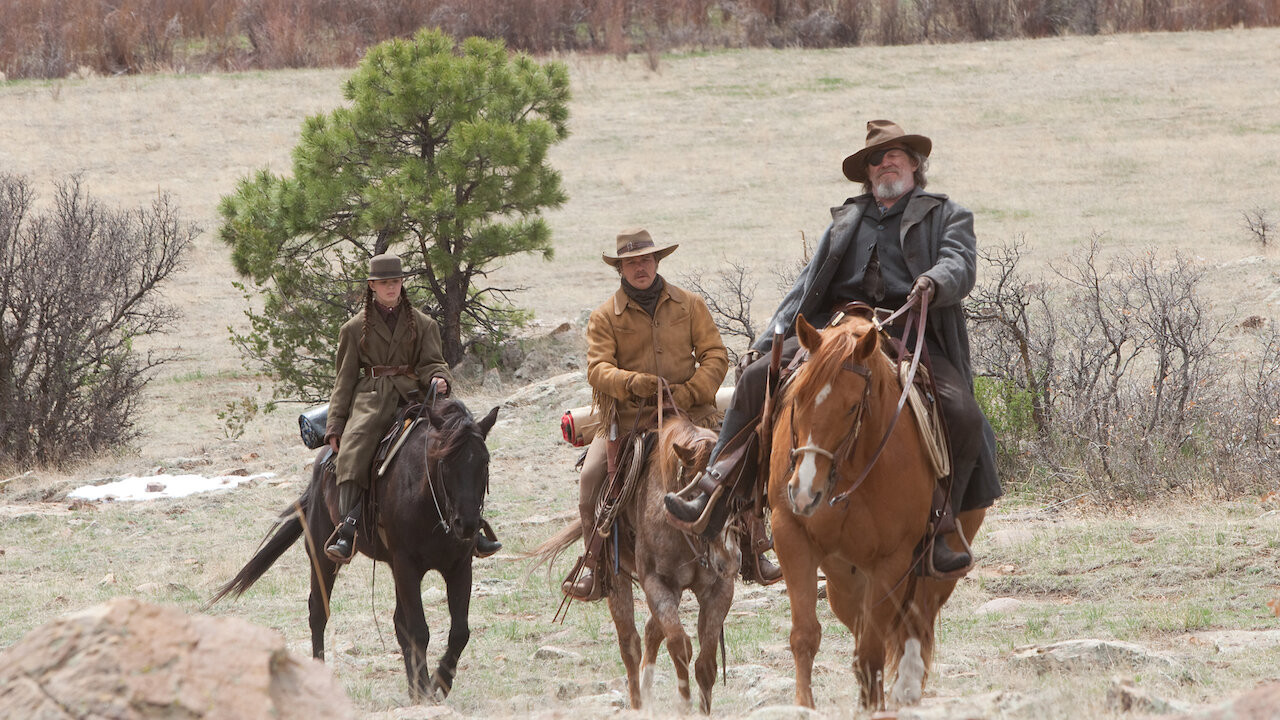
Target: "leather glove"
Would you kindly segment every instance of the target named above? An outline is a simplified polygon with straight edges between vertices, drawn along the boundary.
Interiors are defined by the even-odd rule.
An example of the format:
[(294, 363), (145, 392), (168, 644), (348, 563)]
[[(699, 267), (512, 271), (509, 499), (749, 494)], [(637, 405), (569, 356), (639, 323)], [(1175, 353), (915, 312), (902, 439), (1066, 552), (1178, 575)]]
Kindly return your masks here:
[(672, 397), (677, 407), (683, 410), (687, 411), (692, 408), (695, 403), (693, 393), (685, 384), (672, 384), (670, 387)]
[(933, 279), (926, 275), (921, 275), (915, 281), (906, 299), (906, 305), (916, 304), (918, 300), (920, 309), (926, 307), (934, 294), (935, 286)]
[(745, 371), (753, 362), (761, 357), (761, 353), (753, 349), (750, 349), (739, 356), (738, 361), (735, 367), (735, 383), (739, 380)]
[(644, 399), (652, 398), (656, 395), (659, 385), (659, 379), (656, 375), (645, 373), (637, 372), (632, 374), (626, 383), (626, 389), (633, 397)]

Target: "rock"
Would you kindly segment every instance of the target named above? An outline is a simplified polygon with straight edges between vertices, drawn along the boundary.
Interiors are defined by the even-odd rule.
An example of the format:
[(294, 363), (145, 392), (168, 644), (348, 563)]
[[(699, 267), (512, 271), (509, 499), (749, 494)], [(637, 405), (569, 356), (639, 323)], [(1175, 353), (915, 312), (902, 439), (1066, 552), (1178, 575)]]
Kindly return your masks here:
[[(793, 677), (782, 677), (775, 675), (766, 675), (752, 683), (751, 687), (746, 690), (744, 694), (751, 708), (762, 708), (768, 706), (784, 705), (790, 707), (795, 698), (795, 682)], [(788, 715), (787, 717), (798, 717)]]
[(500, 371), (496, 368), (491, 368), (486, 370), (481, 380), (481, 385), (490, 390), (501, 391), (503, 387)]
[(1034, 532), (1027, 528), (1010, 528), (1006, 529), (998, 530), (985, 534), (985, 542), (995, 547), (1004, 547), (1025, 544), (1032, 541), (1035, 536)]
[(1151, 652), (1134, 643), (1093, 639), (1067, 640), (1047, 646), (1033, 646), (1017, 649), (1011, 659), (1015, 665), (1031, 666), (1039, 672), (1056, 671), (1069, 671), (1098, 667), (1128, 666), (1133, 667), (1151, 664), (1163, 665), (1168, 669), (1173, 670), (1178, 668), (1177, 664), (1168, 658)]
[(1273, 648), (1280, 647), (1280, 630), (1261, 630), (1257, 631), (1237, 630), (1227, 630), (1225, 631), (1211, 631), (1195, 633), (1192, 637), (1192, 643), (1205, 643), (1213, 645), (1215, 652), (1226, 655), (1247, 652), (1251, 653)]
[(746, 716), (747, 720), (820, 720), (826, 716), (812, 709), (794, 705), (775, 705), (758, 709)]
[(1025, 603), (1015, 598), (1007, 597), (995, 598), (985, 603), (974, 610), (974, 614), (978, 616), (984, 616), (999, 613), (1007, 613), (1021, 608)]
[(533, 655), (533, 659), (538, 660), (571, 660), (575, 661), (582, 658), (581, 654), (558, 647), (549, 645), (538, 648)]
[(1179, 720), (1275, 720), (1280, 714), (1280, 682), (1270, 681), (1233, 701), (1211, 708), (1185, 715), (1179, 716)]
[(511, 370), (518, 370), (523, 364), (526, 357), (526, 353), (518, 341), (509, 341), (502, 344), (499, 350), (499, 360), (501, 367)]
[(0, 656), (0, 705), (8, 717), (107, 717), (123, 720), (159, 717), (181, 717), (190, 720), (272, 719), (289, 720), (355, 716), (351, 703), (323, 663), (290, 655), (280, 633), (234, 618), (187, 614), (176, 608), (152, 605), (133, 598), (121, 598), (61, 618), (34, 630)]
[(1128, 678), (1115, 678), (1107, 691), (1106, 702), (1109, 708), (1118, 712), (1130, 712), (1164, 714), (1185, 710), (1185, 708), (1177, 706), (1169, 701), (1154, 696), (1135, 686), (1132, 680)]

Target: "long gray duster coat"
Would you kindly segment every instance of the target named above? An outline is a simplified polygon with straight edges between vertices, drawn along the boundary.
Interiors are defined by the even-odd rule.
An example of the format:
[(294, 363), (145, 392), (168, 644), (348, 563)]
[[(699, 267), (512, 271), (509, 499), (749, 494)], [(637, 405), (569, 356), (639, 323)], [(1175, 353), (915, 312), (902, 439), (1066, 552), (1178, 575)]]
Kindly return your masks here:
[[(389, 427), (399, 406), (408, 402), (414, 395), (421, 400), (434, 377), (442, 377), (452, 386), (452, 377), (442, 355), (442, 343), (438, 325), (432, 318), (406, 304), (400, 309), (394, 329), (389, 328), (379, 312), (372, 310), (355, 315), (343, 325), (339, 333), (335, 383), (331, 396), (325, 438), (340, 437), (337, 465), (337, 483), (356, 482), (362, 487), (368, 488), (371, 462), (379, 441)], [(366, 368), (373, 366), (402, 366), (412, 366), (411, 374), (369, 377)]]
[[(958, 369), (972, 391), (973, 381), (969, 341), (961, 303), (975, 285), (977, 255), (972, 213), (944, 195), (917, 190), (908, 201), (901, 220), (900, 239), (905, 260), (913, 277), (928, 275), (935, 283), (935, 292), (929, 306), (928, 324), (948, 360)], [(755, 343), (754, 349), (766, 354), (771, 346), (773, 328), (781, 326), (788, 335), (794, 334), (797, 314), (811, 317), (831, 309), (822, 306), (835, 273), (856, 237), (864, 205), (849, 202), (831, 210), (833, 221), (824, 233), (810, 260), (780, 304), (762, 338)], [(983, 422), (984, 446), (961, 506), (965, 509), (988, 506), (1001, 492), (995, 466), (995, 438), (989, 423)]]

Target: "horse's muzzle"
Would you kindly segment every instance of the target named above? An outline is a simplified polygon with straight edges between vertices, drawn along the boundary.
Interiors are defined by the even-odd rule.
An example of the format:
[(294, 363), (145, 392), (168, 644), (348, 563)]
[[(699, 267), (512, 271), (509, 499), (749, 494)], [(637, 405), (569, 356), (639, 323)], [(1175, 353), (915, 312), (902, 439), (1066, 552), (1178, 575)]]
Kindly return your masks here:
[(821, 503), (824, 493), (820, 490), (811, 495), (806, 492), (798, 492), (795, 478), (787, 486), (787, 495), (792, 512), (798, 516), (807, 517), (812, 516)]
[(480, 525), (478, 520), (466, 520), (459, 518), (454, 518), (450, 524), (449, 530), (455, 536), (463, 540), (473, 540), (479, 529)]

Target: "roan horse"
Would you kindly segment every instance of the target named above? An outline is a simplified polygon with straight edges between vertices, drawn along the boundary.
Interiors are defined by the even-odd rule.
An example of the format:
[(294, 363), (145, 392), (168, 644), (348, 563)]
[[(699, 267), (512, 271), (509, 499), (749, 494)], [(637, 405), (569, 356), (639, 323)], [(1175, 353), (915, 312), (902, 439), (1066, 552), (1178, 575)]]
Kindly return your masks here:
[[(496, 406), (479, 422), (456, 400), (444, 399), (425, 409), (430, 423), (417, 423), (371, 494), (367, 494), (356, 547), (359, 552), (390, 565), (396, 591), (395, 630), (403, 655), (410, 693), (415, 702), (429, 696), (447, 696), (452, 686), (459, 657), (469, 638), (468, 614), (472, 584), (473, 547), (489, 482), (489, 454), (484, 440), (496, 421)], [(324, 472), (321, 452), (314, 463), (310, 485), (292, 506), (281, 514), (259, 550), (240, 572), (211, 598), (210, 605), (229, 594), (240, 596), (305, 532), (312, 573), (309, 612), (313, 657), (324, 658), (324, 632), (329, 616), (329, 600), (339, 567), (324, 554), (323, 547), (339, 520), (336, 483), (332, 474)], [(445, 580), (451, 621), (447, 647), (434, 674), (428, 675), (427, 652), (429, 634), (421, 599), (421, 581), (428, 570), (437, 570)]]
[[(910, 705), (919, 699), (934, 647), (934, 619), (956, 584), (917, 576), (917, 546), (925, 534), (935, 480), (910, 409), (904, 410), (874, 465), (867, 468), (892, 421), (903, 386), (893, 363), (880, 347), (880, 335), (871, 320), (854, 315), (819, 333), (801, 317), (796, 321), (799, 341), (811, 355), (783, 394), (773, 434), (768, 495), (775, 548), (784, 576), (792, 614), (790, 641), (796, 670), (796, 704), (813, 708), (812, 669), (822, 634), (816, 611), (818, 567), (825, 572), (829, 605), (853, 634), (856, 642), (854, 669), (861, 686), (861, 705), (873, 709), (883, 705), (885, 668), (899, 674), (894, 701)], [(972, 540), (986, 512), (983, 508), (959, 515), (967, 540)], [(853, 484), (865, 471), (865, 479), (850, 493)]]
[[(657, 442), (636, 487), (633, 499), (620, 510), (617, 522), (618, 543), (607, 542), (610, 548), (617, 547), (616, 576), (611, 579), (606, 597), (617, 632), (620, 653), (626, 669), (631, 709), (639, 709), (651, 701), (654, 666), (663, 639), (675, 667), (679, 692), (686, 709), (692, 704), (688, 666), (693, 654), (691, 640), (679, 621), (679, 606), (683, 590), (690, 589), (699, 603), (698, 626), (699, 651), (694, 665), (702, 713), (709, 714), (717, 667), (716, 655), (726, 615), (732, 603), (735, 580), (741, 560), (738, 540), (728, 528), (713, 541), (690, 540), (667, 522), (662, 497), (681, 488), (681, 466), (686, 474), (704, 468), (717, 436), (713, 431), (699, 427), (682, 414), (667, 413), (659, 430)], [(580, 518), (535, 549), (530, 555), (548, 562), (583, 536)], [(636, 628), (632, 579), (642, 587), (651, 614), (644, 631), (643, 653)], [(611, 550), (601, 564), (616, 562)]]

